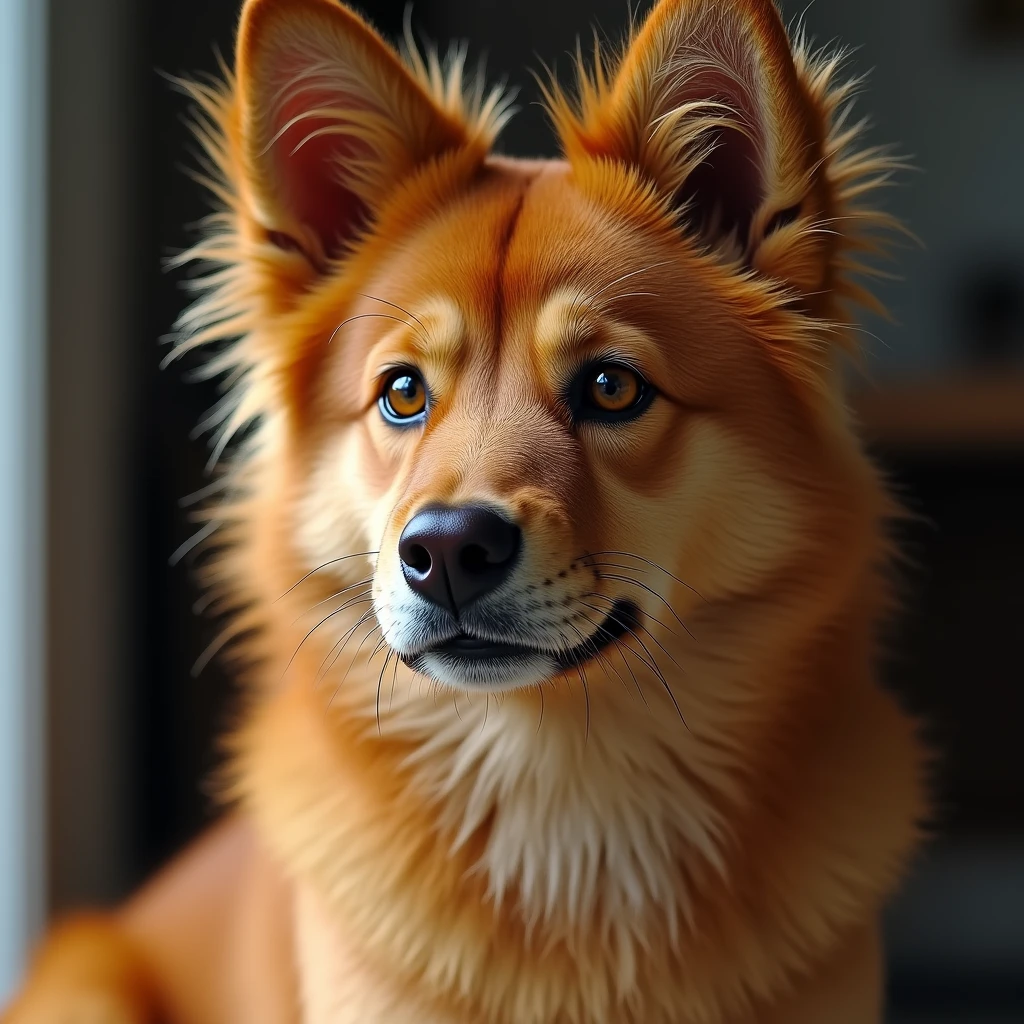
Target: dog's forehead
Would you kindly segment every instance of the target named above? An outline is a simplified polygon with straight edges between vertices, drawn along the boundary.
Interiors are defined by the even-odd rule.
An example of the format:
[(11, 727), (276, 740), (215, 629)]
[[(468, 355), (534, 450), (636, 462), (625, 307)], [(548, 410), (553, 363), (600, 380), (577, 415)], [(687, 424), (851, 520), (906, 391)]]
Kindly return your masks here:
[(572, 292), (583, 298), (603, 296), (618, 283), (646, 273), (662, 264), (656, 256), (662, 241), (638, 218), (634, 216), (626, 195), (596, 195), (582, 186), (569, 166), (553, 161), (532, 179), (522, 195), (514, 224), (510, 228), (502, 263), (502, 285), (507, 301), (513, 306), (518, 300), (524, 305), (532, 304), (535, 312), (553, 300), (559, 303)]
[(393, 265), (381, 290), (401, 295), (421, 318), (427, 310), (440, 333), (449, 339), (457, 337), (477, 351), (549, 347), (606, 313), (624, 294), (640, 294), (650, 287), (650, 279), (666, 265), (646, 234), (622, 210), (589, 196), (579, 187), (567, 165), (553, 162), (524, 169), (498, 167), (430, 219)]

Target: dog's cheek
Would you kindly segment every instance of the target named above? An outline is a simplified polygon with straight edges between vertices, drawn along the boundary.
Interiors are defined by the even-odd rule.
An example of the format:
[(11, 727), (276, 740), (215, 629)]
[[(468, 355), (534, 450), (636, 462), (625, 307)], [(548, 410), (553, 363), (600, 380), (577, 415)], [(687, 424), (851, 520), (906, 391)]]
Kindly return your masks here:
[(806, 545), (802, 539), (809, 524), (798, 493), (770, 473), (767, 460), (710, 418), (694, 422), (688, 436), (679, 493), (673, 503), (678, 511), (674, 564), (684, 568), (686, 580), (707, 598), (754, 593), (765, 584), (771, 577), (798, 558)]
[(372, 519), (376, 503), (361, 471), (363, 461), (355, 431), (350, 430), (335, 434), (326, 440), (312, 460), (304, 491), (296, 509), (295, 535), (297, 550), (308, 570), (351, 553), (369, 550), (368, 539), (373, 536)]

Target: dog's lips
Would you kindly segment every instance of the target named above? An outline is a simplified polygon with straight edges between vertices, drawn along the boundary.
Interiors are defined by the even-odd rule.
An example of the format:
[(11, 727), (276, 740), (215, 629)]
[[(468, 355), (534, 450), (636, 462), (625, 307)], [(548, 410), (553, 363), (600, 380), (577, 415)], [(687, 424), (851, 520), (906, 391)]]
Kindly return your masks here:
[(492, 641), (471, 636), (467, 634), (461, 634), (423, 653), (442, 654), (459, 658), (478, 660), (521, 657), (538, 653), (529, 648), (513, 644)]
[(559, 650), (492, 640), (462, 633), (410, 655), (403, 655), (401, 659), (414, 668), (420, 667), (427, 656), (440, 656), (449, 661), (505, 663), (540, 658), (551, 659), (559, 671), (580, 666), (596, 657), (619, 638), (635, 629), (638, 623), (639, 611), (631, 601), (621, 600), (616, 602), (601, 624), (597, 626), (591, 635), (572, 648)]

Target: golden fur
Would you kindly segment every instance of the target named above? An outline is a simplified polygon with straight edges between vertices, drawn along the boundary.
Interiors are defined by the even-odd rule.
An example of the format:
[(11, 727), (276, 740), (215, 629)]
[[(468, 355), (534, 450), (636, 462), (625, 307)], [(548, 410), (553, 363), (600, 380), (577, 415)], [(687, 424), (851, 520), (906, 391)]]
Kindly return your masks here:
[[(849, 347), (850, 301), (870, 301), (854, 278), (893, 222), (863, 202), (895, 167), (883, 151), (858, 149), (839, 59), (790, 43), (771, 0), (661, 0), (616, 60), (598, 51), (571, 96), (551, 81), (545, 94), (565, 160), (527, 163), (489, 155), (508, 104), (410, 46), (402, 62), (361, 19), (332, 0), (246, 0), (234, 78), (192, 88), (220, 211), (190, 257), (213, 264), (178, 351), (232, 339), (210, 363), (230, 381), (215, 459), (244, 426), (210, 514), (224, 549), (208, 581), (232, 616), (251, 701), (231, 743), (232, 819), (113, 916), (72, 922), (44, 947), (5, 1024), (204, 1024), (426, 1022), (445, 1024), (867, 1024), (881, 1019), (877, 915), (912, 851), (924, 805), (915, 730), (874, 681), (874, 633), (887, 608), (887, 497), (852, 428), (840, 395), (840, 351)], [(574, 647), (623, 596), (639, 606), (643, 623), (582, 666), (527, 685), (474, 691), (414, 672), (399, 660), (411, 628), (396, 539), (418, 508), (474, 500), (499, 505), (522, 526), (526, 546), (517, 579), (524, 628)], [(643, 369), (659, 394), (644, 416), (622, 427), (569, 423), (558, 390), (583, 359), (613, 356)], [(407, 363), (421, 368), (435, 393), (425, 428), (396, 432), (376, 412), (381, 373)]]

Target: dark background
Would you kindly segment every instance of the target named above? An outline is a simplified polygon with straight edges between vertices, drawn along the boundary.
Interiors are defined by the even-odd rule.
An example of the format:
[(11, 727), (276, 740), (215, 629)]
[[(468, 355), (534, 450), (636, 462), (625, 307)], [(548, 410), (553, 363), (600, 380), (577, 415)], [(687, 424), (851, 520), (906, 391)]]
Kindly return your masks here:
[[(1024, 4), (1011, 0), (816, 0), (804, 19), (814, 37), (855, 45), (850, 71), (875, 70), (861, 109), (874, 115), (876, 139), (900, 143), (920, 167), (887, 202), (926, 242), (900, 257), (907, 278), (882, 289), (900, 323), (867, 322), (866, 375), (851, 378), (866, 435), (915, 520), (903, 527), (905, 611), (888, 635), (886, 678), (922, 716), (937, 750), (938, 836), (891, 915), (889, 931), (895, 1021), (1024, 1021), (1024, 762), (1019, 735), (1024, 707), (1020, 585), (1024, 575), (1024, 208), (1019, 182), (1024, 159)], [(204, 485), (208, 443), (191, 432), (217, 397), (216, 385), (188, 382), (187, 364), (160, 371), (160, 341), (186, 302), (182, 272), (168, 272), (164, 262), (191, 242), (209, 201), (183, 170), (194, 164), (185, 101), (160, 73), (192, 75), (216, 69), (215, 49), (231, 54), (238, 0), (131, 3), (126, 0), (52, 0), (51, 45), (50, 406), (50, 902), (53, 909), (118, 898), (191, 837), (214, 813), (205, 785), (231, 705), (233, 686), (216, 660), (195, 677), (191, 670), (218, 630), (193, 610), (200, 597), (188, 561), (171, 567), (169, 557), (196, 529), (179, 501)], [(519, 111), (500, 144), (514, 155), (547, 155), (554, 148), (527, 67), (568, 63), (565, 54), (594, 22), (616, 38), (627, 18), (626, 0), (421, 1), (414, 23), (432, 39), (468, 38), (488, 56), (489, 75), (521, 85)], [(405, 0), (361, 4), (387, 36), (400, 33)], [(787, 18), (798, 16), (803, 5), (786, 3)]]

